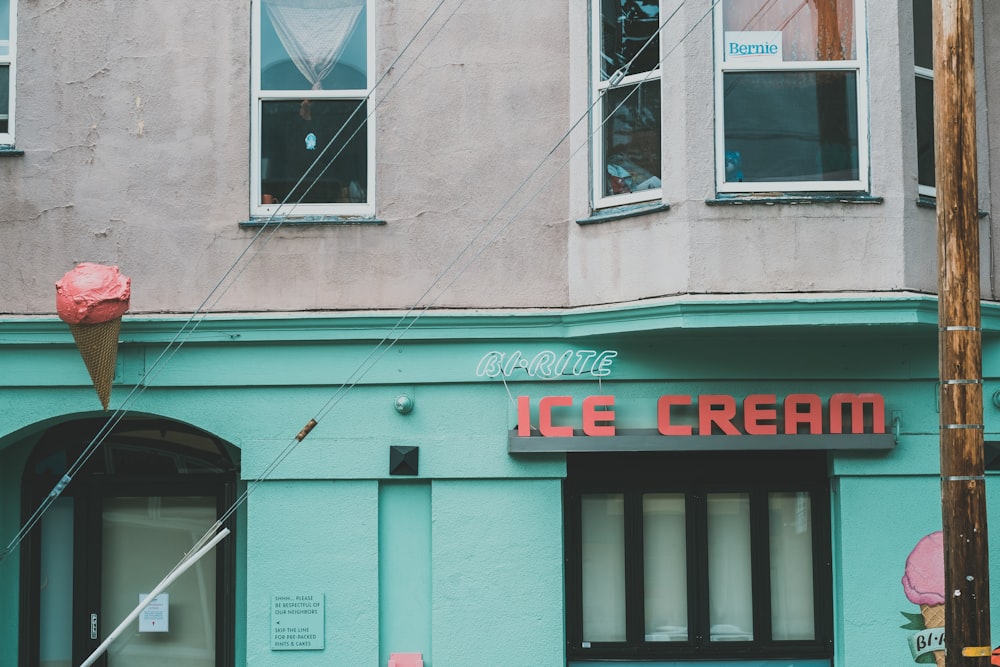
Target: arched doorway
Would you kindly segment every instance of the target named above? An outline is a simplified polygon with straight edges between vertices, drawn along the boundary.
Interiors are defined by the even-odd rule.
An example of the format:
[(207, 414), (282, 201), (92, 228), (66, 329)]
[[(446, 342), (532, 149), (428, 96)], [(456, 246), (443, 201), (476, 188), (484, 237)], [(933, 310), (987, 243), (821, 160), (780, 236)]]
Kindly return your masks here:
[[(174, 566), (235, 499), (238, 464), (223, 441), (191, 426), (160, 418), (127, 417), (118, 424), (42, 516), (21, 547), (20, 666), (68, 667), (80, 664)], [(148, 666), (223, 667), (233, 666), (235, 553), (231, 535), (174, 583), (163, 600), (122, 635), (97, 664), (106, 667)], [(26, 522), (107, 422), (103, 418), (66, 422), (50, 429), (37, 441), (22, 474), (22, 517)]]

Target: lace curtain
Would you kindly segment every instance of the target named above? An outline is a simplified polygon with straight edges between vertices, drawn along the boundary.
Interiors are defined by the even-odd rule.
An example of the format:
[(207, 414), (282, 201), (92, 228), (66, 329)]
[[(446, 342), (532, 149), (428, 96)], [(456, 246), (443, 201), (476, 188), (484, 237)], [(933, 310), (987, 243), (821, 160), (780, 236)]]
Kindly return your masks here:
[(321, 90), (323, 80), (330, 74), (356, 25), (364, 6), (365, 0), (268, 0), (264, 5), (280, 41), (297, 69), (310, 83), (313, 90)]

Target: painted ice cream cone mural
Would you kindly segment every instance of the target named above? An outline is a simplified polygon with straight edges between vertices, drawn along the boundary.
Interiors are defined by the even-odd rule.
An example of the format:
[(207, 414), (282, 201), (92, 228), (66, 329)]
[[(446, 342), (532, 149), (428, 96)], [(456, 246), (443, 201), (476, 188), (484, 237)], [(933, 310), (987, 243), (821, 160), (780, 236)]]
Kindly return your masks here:
[(907, 558), (902, 583), (906, 597), (920, 608), (920, 615), (903, 613), (912, 622), (903, 628), (921, 630), (909, 638), (911, 652), (916, 662), (929, 662), (928, 654), (932, 656), (937, 665), (943, 667), (945, 663), (944, 641), (945, 609), (944, 605), (945, 575), (944, 566), (943, 535), (941, 530), (922, 537)]
[(75, 341), (88, 371), (103, 408), (107, 411), (115, 370), (122, 314), (128, 310), (130, 297), (130, 279), (120, 273), (118, 267), (89, 263), (80, 263), (56, 283), (56, 306), (59, 317), (69, 325)]

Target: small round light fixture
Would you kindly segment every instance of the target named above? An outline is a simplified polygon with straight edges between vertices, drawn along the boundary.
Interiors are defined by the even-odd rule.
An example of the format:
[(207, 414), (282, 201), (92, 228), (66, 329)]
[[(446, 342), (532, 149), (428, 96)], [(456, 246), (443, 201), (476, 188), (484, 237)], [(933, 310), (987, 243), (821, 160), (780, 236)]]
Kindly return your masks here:
[(398, 413), (403, 414), (408, 414), (414, 409), (414, 402), (413, 398), (404, 394), (397, 397), (395, 401), (395, 408)]

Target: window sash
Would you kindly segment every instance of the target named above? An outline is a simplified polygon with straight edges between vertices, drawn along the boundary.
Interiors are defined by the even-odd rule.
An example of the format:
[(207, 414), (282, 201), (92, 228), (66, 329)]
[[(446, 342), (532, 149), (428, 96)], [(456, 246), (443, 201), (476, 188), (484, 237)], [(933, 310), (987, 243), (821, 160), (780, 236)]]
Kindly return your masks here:
[[(263, 107), (268, 102), (287, 100), (339, 100), (364, 102), (371, 92), (375, 61), (374, 50), (374, 25), (373, 8), (369, 3), (362, 14), (366, 32), (366, 88), (289, 90), (261, 88), (261, 22), (262, 0), (252, 2), (253, 44), (251, 51), (251, 82), (254, 99), (251, 107), (250, 212), (252, 216), (265, 217), (277, 214), (294, 217), (326, 216), (369, 217), (374, 215), (375, 183), (375, 150), (376, 122), (370, 102), (366, 103), (364, 139), (366, 146), (365, 200), (361, 202), (296, 203), (297, 198), (293, 192), (292, 201), (267, 203), (263, 201), (262, 183), (265, 169), (262, 163), (262, 141)], [(339, 137), (322, 156), (309, 174), (321, 172), (342, 146)], [(326, 145), (318, 143), (314, 154), (319, 155)], [(308, 175), (299, 190), (309, 186), (311, 179)]]
[[(915, 79), (915, 106), (917, 151), (918, 195), (936, 197), (933, 114), (933, 90), (932, 7), (931, 0), (912, 0), (913, 18), (914, 69)], [(927, 87), (928, 81), (930, 85), (929, 97)]]
[(922, 68), (915, 68), (915, 90), (918, 194), (936, 198), (935, 154), (934, 149), (933, 88), (934, 79), (933, 71)]
[[(785, 60), (755, 59), (751, 61), (726, 59), (723, 52), (725, 40), (723, 12), (720, 6), (715, 9), (715, 41), (717, 45), (715, 57), (716, 137), (716, 185), (718, 193), (787, 192), (811, 192), (867, 191), (869, 187), (869, 160), (867, 95), (866, 28), (863, 0), (854, 0), (853, 51), (855, 58), (839, 60)], [(854, 146), (856, 153), (857, 177), (833, 180), (817, 179), (801, 179), (746, 181), (727, 180), (727, 127), (725, 109), (726, 75), (738, 72), (844, 72), (854, 75), (853, 98), (855, 105), (852, 112), (854, 120), (852, 129), (855, 137)]]
[[(618, 62), (609, 62), (603, 57), (605, 44), (603, 9), (613, 3), (608, 0), (591, 0), (591, 80), (592, 104), (590, 136), (591, 140), (591, 183), (593, 207), (597, 209), (659, 200), (663, 198), (661, 141), (662, 119), (662, 92), (660, 88), (659, 37), (655, 37), (646, 48), (656, 50), (655, 58), (647, 58), (646, 62), (656, 61), (652, 70), (635, 70), (635, 66), (643, 61), (639, 58), (624, 77), (613, 86), (609, 80), (615, 73)], [(646, 163), (632, 179), (634, 187), (643, 184), (643, 189), (613, 188), (608, 170), (608, 131), (606, 117), (614, 113), (619, 103), (610, 101), (616, 91), (631, 91), (643, 86), (660, 89), (660, 100), (654, 105), (657, 112), (656, 132), (647, 132), (635, 142), (645, 144)], [(627, 99), (622, 107), (624, 113), (630, 103)], [(657, 0), (644, 4), (656, 4)], [(646, 43), (643, 38), (638, 44)]]

